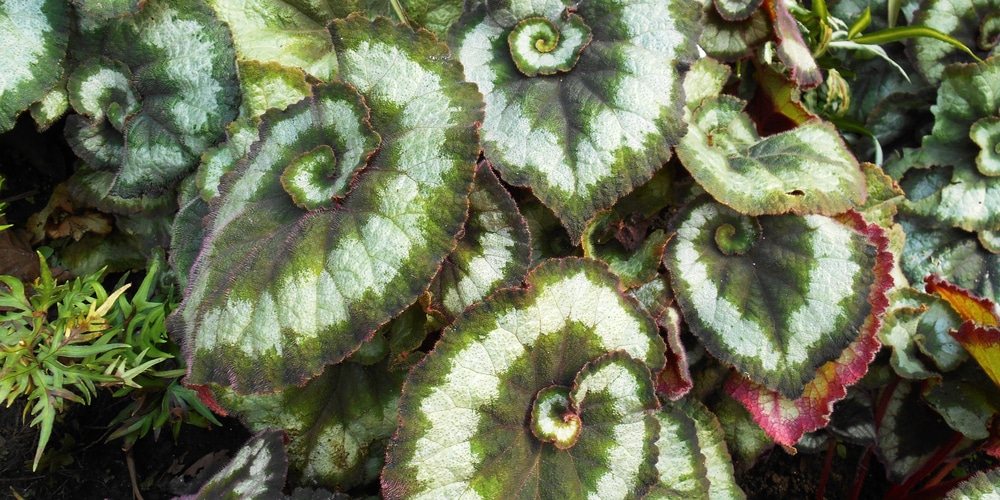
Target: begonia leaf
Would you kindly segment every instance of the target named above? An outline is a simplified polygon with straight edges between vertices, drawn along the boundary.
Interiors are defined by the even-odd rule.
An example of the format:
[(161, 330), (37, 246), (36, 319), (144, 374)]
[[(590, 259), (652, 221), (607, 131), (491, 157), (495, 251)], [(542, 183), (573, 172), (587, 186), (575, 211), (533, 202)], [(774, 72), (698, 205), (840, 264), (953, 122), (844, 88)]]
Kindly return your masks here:
[(778, 40), (777, 53), (780, 60), (791, 69), (791, 77), (802, 89), (809, 89), (819, 86), (823, 81), (822, 74), (818, 65), (813, 57), (810, 49), (805, 43), (797, 22), (790, 12), (786, 3), (780, 0), (766, 0), (764, 4), (773, 24), (775, 34)]
[(704, 198), (680, 211), (670, 225), (678, 232), (668, 244), (664, 261), (669, 270), (677, 300), (691, 330), (701, 338), (709, 352), (758, 383), (778, 391), (788, 399), (797, 399), (822, 365), (837, 360), (852, 341), (876, 334), (863, 328), (872, 316), (881, 314), (887, 304), (884, 293), (891, 285), (892, 258), (881, 229), (865, 223), (856, 212), (840, 220), (814, 215), (747, 216)]
[(844, 441), (863, 446), (874, 446), (877, 430), (874, 415), (874, 402), (871, 393), (864, 389), (860, 389), (856, 385), (850, 387), (845, 398), (836, 403), (827, 429), (831, 434)]
[(215, 390), (215, 397), (221, 406), (255, 432), (270, 428), (282, 428), (288, 437), (289, 480), (299, 484), (319, 485), (332, 489), (346, 490), (375, 479), (384, 459), (384, 447), (397, 425), (397, 405), (405, 372), (387, 372), (387, 360), (374, 365), (365, 366), (352, 362), (345, 362), (331, 367), (302, 387), (290, 387), (279, 393), (269, 394), (238, 395), (227, 389)]
[(725, 96), (707, 100), (694, 111), (687, 134), (676, 148), (679, 158), (698, 183), (716, 199), (742, 213), (750, 215), (794, 213), (820, 213), (832, 215), (846, 211), (865, 200), (865, 177), (856, 160), (831, 124), (816, 120), (807, 122), (789, 131), (763, 138), (757, 137), (749, 118), (742, 112), (743, 102), (736, 99)]
[[(909, 25), (932, 28), (959, 41), (978, 56), (984, 59), (990, 55), (995, 55), (996, 39), (997, 32), (995, 26), (991, 30), (987, 25), (985, 32), (981, 31), (983, 27), (982, 21), (994, 17), (1000, 9), (1000, 3), (996, 0), (924, 0)], [(968, 63), (972, 57), (952, 44), (931, 37), (914, 37), (907, 42), (917, 68), (932, 86), (941, 81), (945, 67), (953, 63)], [(994, 38), (983, 45), (980, 41), (980, 35), (988, 39), (991, 33)]]
[(731, 457), (726, 445), (725, 434), (716, 416), (701, 403), (691, 398), (687, 398), (673, 404), (678, 405), (694, 420), (698, 437), (699, 448), (705, 460), (706, 472), (710, 482), (708, 498), (719, 498), (742, 499), (747, 497), (736, 482)]
[[(326, 27), (328, 22), (338, 16), (330, 10), (340, 2), (333, 2), (334, 6), (324, 3), (320, 4), (309, 0), (289, 0), (278, 2), (267, 0), (207, 0), (220, 19), (229, 25), (237, 54), (244, 60), (254, 60), (266, 63), (273, 62), (286, 66), (300, 69), (320, 80), (327, 81), (337, 77), (338, 63), (330, 33)], [(339, 14), (347, 15), (348, 11)]]
[(57, 84), (39, 100), (34, 103), (30, 106), (29, 111), (32, 117), (36, 121), (38, 131), (42, 132), (48, 129), (54, 124), (66, 113), (69, 108), (69, 102), (66, 87), (67, 75), (64, 74)]
[(282, 491), (288, 466), (288, 462), (284, 447), (283, 436), (281, 430), (265, 430), (255, 435), (239, 450), (228, 464), (212, 476), (208, 481), (196, 494), (176, 497), (180, 500), (236, 499), (253, 498), (282, 498)]
[(4, 47), (4, 56), (0, 62), (0, 132), (5, 132), (13, 128), (17, 116), (32, 104), (42, 99), (59, 81), (64, 71), (63, 64), (69, 36), (69, 7), (64, 0), (6, 0), (0, 7), (0, 46)]
[(974, 296), (970, 291), (946, 281), (935, 275), (928, 275), (924, 280), (926, 284), (926, 291), (937, 295), (947, 302), (963, 321), (970, 321), (978, 325), (989, 326), (1000, 326), (1000, 320), (997, 307), (991, 300), (981, 297)]
[(96, 22), (104, 21), (119, 17), (133, 15), (139, 12), (143, 6), (145, 2), (144, 0), (71, 0), (71, 3), (76, 7), (77, 11), (81, 16), (89, 21)]
[[(649, 179), (670, 156), (670, 148), (683, 136), (681, 70), (696, 58), (698, 4), (678, 1), (653, 2), (593, 0), (576, 3), (560, 0), (525, 2), (507, 0), (470, 2), (461, 19), (449, 33), (451, 47), (464, 66), (466, 76), (480, 87), (486, 102), (486, 114), (481, 130), (484, 153), (506, 182), (527, 187), (560, 218), (574, 243), (579, 243), (588, 219)], [(538, 24), (551, 34), (556, 27), (568, 31), (558, 38), (532, 38), (541, 28), (526, 28)], [(552, 72), (559, 72), (558, 77), (545, 77)]]
[(806, 433), (827, 426), (835, 403), (846, 396), (848, 387), (862, 378), (881, 346), (874, 332), (878, 329), (878, 320), (872, 319), (863, 326), (861, 336), (847, 347), (835, 361), (828, 362), (814, 372), (814, 378), (807, 383), (801, 397), (789, 398), (779, 392), (760, 385), (742, 376), (732, 376), (726, 385), (726, 392), (745, 405), (757, 424), (780, 445), (792, 446)]
[(747, 18), (761, 6), (763, 0), (713, 0), (712, 2), (722, 18), (728, 21), (740, 21)]
[(260, 117), (267, 109), (274, 108), (283, 109), (308, 96), (311, 91), (306, 75), (301, 69), (284, 66), (274, 62), (264, 63), (252, 60), (238, 61), (242, 99), (240, 107), (240, 118)]
[(996, 385), (1000, 388), (1000, 328), (976, 325), (966, 322), (956, 331), (951, 331), (952, 335), (972, 356), (979, 364), (982, 369)]
[(995, 468), (988, 471), (978, 471), (946, 494), (946, 500), (988, 500), (993, 498), (1000, 497), (1000, 469)]
[[(653, 416), (658, 406), (650, 373), (662, 369), (664, 346), (653, 321), (632, 298), (622, 295), (617, 279), (602, 264), (588, 259), (546, 260), (526, 277), (526, 289), (505, 289), (464, 312), (443, 334), (432, 352), (409, 373), (400, 402), (400, 425), (390, 444), (382, 477), (382, 494), (387, 498), (452, 498), (464, 495), (473, 498), (581, 498), (595, 495), (603, 499), (641, 497), (656, 481), (658, 420)], [(537, 404), (546, 410), (532, 413)]]
[(74, 174), (67, 180), (67, 188), (74, 199), (105, 212), (117, 214), (135, 214), (160, 215), (171, 212), (176, 209), (176, 196), (175, 189), (171, 188), (163, 191), (146, 193), (135, 196), (118, 196), (107, 192), (109, 186), (114, 185), (116, 178), (116, 173), (94, 168), (88, 164), (78, 161)]
[[(426, 289), (443, 258), (452, 248), (468, 212), (468, 200), (478, 148), (476, 124), (481, 120), (481, 98), (473, 85), (463, 82), (461, 68), (429, 32), (415, 32), (380, 18), (372, 22), (356, 15), (330, 24), (343, 82), (315, 85), (312, 96), (284, 110), (270, 109), (261, 121), (259, 138), (232, 171), (223, 176), (219, 197), (212, 203), (201, 251), (191, 271), (187, 293), (173, 320), (185, 337), (184, 350), (189, 357), (189, 383), (217, 382), (241, 392), (264, 392), (299, 383), (318, 374), (325, 365), (342, 360), (372, 336), (375, 329), (405, 309)], [(325, 208), (306, 210), (297, 204), (312, 185), (281, 178), (306, 153), (329, 148), (337, 159), (336, 176), (315, 187), (322, 190), (337, 182), (340, 199), (322, 203)], [(382, 140), (374, 154), (364, 130), (369, 118), (356, 112), (359, 101), (370, 110), (370, 123)]]
[(976, 157), (976, 165), (980, 172), (990, 175), (1000, 175), (1000, 117), (992, 116), (994, 117), (981, 118), (971, 125), (969, 134), (971, 139), (980, 149)]
[(724, 20), (714, 7), (714, 2), (704, 2), (704, 8), (702, 20), (703, 26), (699, 44), (709, 56), (724, 61), (735, 61), (748, 58), (753, 54), (755, 49), (773, 36), (773, 30), (768, 15), (764, 9), (758, 9), (754, 11), (744, 20), (733, 22)]
[(222, 138), (225, 125), (235, 118), (240, 95), (230, 31), (198, 0), (161, 1), (149, 0), (138, 15), (113, 19), (101, 29), (102, 56), (84, 61), (70, 76), (68, 85), (70, 101), (77, 114), (67, 118), (66, 137), (75, 152), (97, 171), (110, 173), (109, 182), (98, 189), (99, 194), (128, 198), (160, 194), (174, 185), (196, 165), (202, 152)]
[(969, 290), (978, 295), (995, 301), (1000, 299), (1000, 273), (994, 272), (1000, 265), (1000, 255), (993, 253), (982, 247), (976, 235), (957, 229), (934, 228), (934, 221), (919, 217), (904, 217), (899, 220), (907, 234), (904, 250), (900, 257), (902, 269), (911, 282), (920, 282), (929, 274), (937, 274), (943, 279)]
[(940, 416), (923, 401), (917, 384), (904, 380), (894, 384), (890, 384), (879, 397), (883, 399), (888, 398), (885, 411), (877, 430), (876, 450), (885, 467), (889, 479), (894, 482), (901, 482), (931, 459), (935, 453), (951, 439), (955, 433), (943, 420)]
[(883, 172), (881, 168), (874, 164), (865, 162), (860, 165), (865, 176), (867, 197), (865, 203), (855, 209), (864, 216), (865, 220), (885, 228), (891, 227), (897, 211), (897, 206), (904, 198), (904, 192), (892, 178)]
[[(641, 241), (635, 249), (623, 246), (622, 242), (609, 235), (615, 227), (628, 226), (628, 222), (623, 220), (613, 211), (609, 210), (600, 212), (592, 219), (584, 233), (583, 246), (585, 256), (601, 260), (609, 264), (612, 271), (622, 279), (623, 285), (626, 289), (639, 286), (654, 279), (661, 261), (668, 236), (663, 230), (656, 230), (647, 235), (644, 229), (630, 228), (641, 234)], [(624, 231), (629, 232), (629, 227), (625, 227)]]
[(879, 338), (883, 345), (891, 347), (892, 351), (890, 363), (895, 372), (901, 377), (907, 379), (925, 379), (939, 376), (934, 365), (929, 366), (921, 354), (917, 341), (926, 312), (934, 304), (942, 300), (910, 288), (903, 288), (893, 293), (889, 309), (883, 318), (882, 327), (879, 331)]
[(453, 318), (474, 303), (482, 300), (498, 289), (518, 285), (523, 279), (531, 263), (531, 249), (527, 223), (521, 216), (513, 200), (487, 165), (481, 164), (477, 171), (476, 178), (470, 198), (470, 214), (458, 245), (445, 261), (430, 287), (436, 308)]
[(657, 322), (661, 327), (661, 331), (664, 335), (667, 345), (666, 356), (667, 362), (663, 370), (656, 376), (657, 392), (672, 401), (676, 401), (690, 392), (693, 387), (693, 382), (690, 372), (686, 349), (681, 340), (681, 328), (682, 318), (678, 309), (674, 306), (668, 306), (661, 315), (657, 316)]
[[(929, 406), (940, 414), (951, 428), (962, 433), (966, 437), (973, 440), (981, 440), (990, 437), (990, 423), (1000, 411), (1000, 384), (995, 384), (978, 364), (968, 361), (953, 371), (945, 374), (940, 382), (934, 383), (924, 391), (923, 396)], [(993, 328), (992, 334), (996, 335), (1000, 330)]]
[(1000, 57), (986, 59), (984, 64), (951, 65), (943, 71), (936, 105), (931, 108), (935, 118), (932, 134), (923, 140), (923, 149), (940, 150), (935, 165), (951, 165), (972, 169), (973, 158), (977, 159), (976, 171), (984, 176), (999, 176), (1000, 170), (995, 162), (997, 142), (996, 119), (1000, 109)]
[(738, 401), (721, 391), (709, 403), (710, 409), (719, 421), (725, 433), (726, 448), (730, 453), (732, 458), (731, 463), (737, 472), (744, 472), (752, 467), (760, 456), (774, 447), (775, 442), (754, 420), (752, 414)]
[(710, 486), (705, 460), (700, 448), (697, 423), (678, 405), (668, 405), (655, 414), (660, 424), (660, 435), (656, 442), (660, 452), (659, 460), (656, 465), (659, 473), (659, 481), (644, 498), (649, 499), (692, 498), (707, 498)]

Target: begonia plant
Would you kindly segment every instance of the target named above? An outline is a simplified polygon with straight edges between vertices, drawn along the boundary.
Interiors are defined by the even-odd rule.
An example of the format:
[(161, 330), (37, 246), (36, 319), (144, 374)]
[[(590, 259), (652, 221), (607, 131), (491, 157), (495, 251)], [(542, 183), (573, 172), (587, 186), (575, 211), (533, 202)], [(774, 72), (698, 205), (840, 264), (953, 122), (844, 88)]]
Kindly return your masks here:
[[(115, 0), (0, 0), (0, 39), (10, 55), (0, 59), (0, 131), (57, 128), (75, 162), (67, 182), (53, 189), (23, 229), (49, 260), (75, 274), (135, 269), (166, 250), (181, 301), (165, 325), (186, 359), (184, 384), (215, 412), (235, 416), (257, 435), (224, 468), (187, 498), (534, 498), (743, 498), (740, 476), (771, 448), (802, 454), (828, 450), (818, 496), (827, 491), (831, 457), (842, 443), (861, 449), (860, 470), (875, 457), (887, 472), (888, 496), (987, 496), (997, 489), (1000, 442), (1000, 66), (997, 1), (593, 0)], [(16, 344), (0, 338), (0, 366), (15, 366)], [(31, 287), (5, 275), (0, 288), (19, 293)]]

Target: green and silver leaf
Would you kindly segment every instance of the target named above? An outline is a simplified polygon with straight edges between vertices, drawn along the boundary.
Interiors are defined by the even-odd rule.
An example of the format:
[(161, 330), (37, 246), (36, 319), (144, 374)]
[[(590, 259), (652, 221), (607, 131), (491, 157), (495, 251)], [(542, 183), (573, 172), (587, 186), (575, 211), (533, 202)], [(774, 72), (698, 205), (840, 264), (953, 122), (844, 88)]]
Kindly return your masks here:
[(470, 214), (464, 228), (464, 232), (455, 250), (447, 257), (429, 289), (433, 296), (433, 306), (452, 319), (473, 303), (483, 300), (498, 289), (519, 285), (527, 272), (531, 263), (530, 235), (526, 221), (521, 216), (514, 202), (487, 164), (479, 164), (470, 200)]
[(365, 367), (355, 362), (345, 362), (331, 367), (302, 387), (290, 387), (279, 393), (241, 396), (227, 389), (219, 389), (214, 393), (221, 406), (238, 418), (255, 433), (270, 428), (283, 429), (288, 437), (289, 479), (296, 484), (318, 485), (332, 489), (346, 490), (376, 479), (384, 458), (384, 447), (397, 425), (397, 406), (405, 372), (387, 372), (388, 361)]
[(124, 198), (161, 194), (174, 185), (196, 165), (202, 152), (222, 139), (225, 125), (236, 117), (240, 94), (233, 45), (228, 29), (199, 0), (149, 0), (138, 15), (112, 20), (100, 30), (101, 56), (83, 61), (70, 77), (68, 86), (70, 102), (77, 113), (67, 119), (66, 137), (74, 151), (94, 169), (112, 174), (100, 194)]
[[(443, 334), (432, 352), (409, 374), (400, 403), (400, 425), (390, 445), (381, 484), (385, 498), (582, 498), (595, 495), (603, 499), (641, 497), (657, 479), (655, 443), (659, 427), (653, 413), (658, 407), (650, 374), (664, 367), (664, 346), (653, 321), (632, 298), (622, 295), (617, 278), (598, 262), (584, 259), (548, 260), (527, 275), (525, 289), (505, 289), (464, 312)], [(574, 444), (570, 437), (556, 438), (566, 449), (537, 439), (530, 428), (530, 416), (537, 394), (554, 403), (561, 392), (568, 403), (561, 408), (566, 417), (578, 417), (581, 427)]]
[(745, 216), (704, 197), (681, 211), (670, 224), (678, 232), (668, 244), (664, 261), (669, 270), (677, 300), (691, 330), (701, 338), (709, 352), (758, 383), (778, 391), (790, 399), (797, 399), (820, 366), (837, 358), (857, 336), (872, 308), (868, 294), (886, 278), (881, 276), (880, 254), (866, 235), (834, 219), (816, 215)]
[(794, 213), (818, 213), (834, 215), (853, 208), (864, 201), (866, 196), (864, 173), (832, 124), (813, 119), (788, 131), (763, 138), (759, 137), (749, 116), (743, 112), (744, 102), (732, 97), (721, 96), (707, 99), (693, 111), (687, 134), (676, 148), (679, 158), (698, 183), (717, 200), (744, 214), (752, 215)]
[[(994, 21), (988, 22), (991, 18), (995, 20), (1000, 9), (1000, 0), (924, 0), (909, 25), (931, 28), (951, 37), (964, 45), (982, 59), (998, 54), (997, 41), (998, 29)], [(917, 68), (931, 85), (937, 85), (941, 80), (945, 67), (953, 63), (967, 63), (972, 62), (970, 55), (953, 45), (935, 38), (925, 37), (914, 37), (908, 41), (908, 47)]]
[(329, 21), (340, 16), (334, 15), (333, 8), (325, 2), (321, 4), (310, 0), (290, 0), (278, 2), (271, 0), (206, 0), (221, 20), (229, 25), (238, 57), (243, 60), (255, 60), (264, 63), (274, 62), (284, 66), (300, 69), (319, 80), (328, 81), (336, 77), (338, 72), (338, 63), (330, 33), (326, 27)]
[[(478, 85), (486, 100), (486, 116), (481, 128), (485, 155), (508, 183), (528, 187), (559, 217), (574, 243), (580, 242), (587, 220), (650, 178), (670, 156), (670, 148), (683, 136), (681, 69), (695, 59), (700, 4), (672, 0), (661, 2), (590, 0), (572, 4), (561, 0), (530, 2), (504, 0), (496, 2), (470, 2), (461, 19), (450, 32), (450, 45), (463, 64), (468, 79)], [(517, 35), (530, 35), (528, 26), (546, 25), (546, 38), (531, 38), (530, 44)], [(549, 27), (567, 28), (556, 38)], [(537, 74), (559, 71), (559, 76), (529, 76)], [(587, 30), (593, 38), (587, 45)]]
[(13, 128), (17, 116), (31, 105), (44, 98), (60, 80), (64, 70), (63, 65), (69, 36), (70, 20), (69, 5), (63, 0), (7, 0), (0, 5), (0, 47), (4, 47), (4, 55), (0, 62), (0, 132), (5, 132)]
[(243, 499), (254, 498), (283, 498), (282, 491), (288, 466), (288, 461), (284, 448), (283, 436), (281, 430), (264, 430), (253, 437), (239, 450), (228, 464), (212, 476), (196, 494), (176, 497), (180, 500)]
[[(383, 17), (372, 21), (355, 16), (330, 24), (343, 83), (321, 84), (313, 88), (313, 96), (284, 110), (269, 110), (261, 121), (259, 138), (230, 173), (223, 175), (219, 197), (212, 202), (201, 252), (193, 267), (186, 296), (173, 320), (184, 335), (190, 383), (217, 382), (241, 393), (273, 391), (315, 377), (326, 364), (339, 362), (370, 338), (376, 328), (404, 310), (426, 289), (443, 258), (452, 250), (467, 213), (478, 148), (477, 123), (481, 121), (481, 97), (472, 84), (464, 83), (461, 68), (431, 33), (394, 25)], [(286, 171), (319, 151), (334, 152), (337, 178), (317, 183), (290, 181)], [(312, 209), (313, 191), (337, 185), (337, 196)], [(381, 137), (381, 144), (371, 142), (364, 132), (369, 118), (356, 114), (358, 102), (370, 109), (371, 128)]]
[(990, 500), (1000, 497), (1000, 469), (993, 469), (987, 472), (981, 471), (977, 472), (947, 493), (946, 500)]
[(970, 233), (954, 228), (936, 228), (934, 220), (920, 217), (904, 216), (899, 219), (906, 233), (906, 242), (900, 257), (900, 262), (903, 272), (912, 283), (920, 283), (929, 274), (937, 274), (947, 281), (967, 289), (978, 295), (995, 301), (1000, 300), (1000, 256), (984, 247), (975, 233)]

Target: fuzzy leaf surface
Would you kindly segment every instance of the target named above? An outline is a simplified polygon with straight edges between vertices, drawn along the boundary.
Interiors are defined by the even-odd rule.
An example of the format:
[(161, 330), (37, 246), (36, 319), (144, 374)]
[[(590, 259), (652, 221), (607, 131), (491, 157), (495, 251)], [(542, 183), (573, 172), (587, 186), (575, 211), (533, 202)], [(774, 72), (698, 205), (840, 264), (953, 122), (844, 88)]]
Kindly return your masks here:
[[(466, 311), (444, 333), (432, 352), (409, 374), (400, 403), (400, 426), (390, 444), (381, 489), (386, 498), (454, 498), (464, 494), (470, 498), (583, 498), (593, 494), (605, 499), (641, 496), (657, 479), (655, 446), (659, 425), (652, 413), (658, 408), (649, 372), (663, 368), (665, 347), (654, 323), (634, 299), (622, 295), (617, 279), (602, 264), (586, 259), (547, 260), (526, 277), (527, 289), (505, 289)], [(568, 387), (571, 404), (560, 409), (583, 424), (576, 442), (565, 449), (534, 437), (530, 415), (537, 395)]]
[(434, 296), (434, 306), (453, 318), (467, 307), (485, 298), (498, 289), (518, 285), (523, 279), (531, 263), (530, 235), (526, 221), (521, 216), (513, 200), (487, 165), (479, 165), (470, 199), (470, 214), (465, 226), (465, 231), (456, 248), (445, 261), (430, 288)]
[[(190, 383), (217, 382), (241, 393), (270, 391), (307, 380), (357, 349), (379, 326), (401, 312), (425, 290), (444, 256), (452, 249), (466, 215), (478, 148), (476, 123), (481, 120), (481, 98), (474, 86), (463, 81), (460, 66), (449, 60), (448, 50), (428, 33), (397, 26), (383, 18), (372, 21), (356, 16), (331, 23), (343, 83), (316, 85), (312, 97), (284, 110), (270, 110), (261, 121), (259, 139), (230, 173), (224, 175), (218, 200), (212, 204), (199, 259), (194, 263), (185, 300), (174, 317), (184, 334)], [(303, 154), (319, 150), (336, 155), (336, 179), (327, 179), (349, 191), (317, 209), (302, 209), (300, 190), (314, 186), (307, 181), (286, 182), (286, 169), (303, 163)], [(381, 140), (374, 155), (367, 134), (361, 133), (369, 121)], [(356, 104), (368, 106), (371, 116), (358, 119)], [(329, 187), (325, 181), (315, 188)]]
[(680, 212), (670, 224), (678, 232), (668, 244), (664, 260), (670, 272), (674, 290), (687, 323), (714, 356), (735, 367), (749, 378), (792, 399), (799, 398), (819, 367), (838, 358), (847, 346), (856, 340), (874, 305), (884, 301), (892, 255), (876, 245), (881, 233), (855, 220), (844, 222), (817, 215), (803, 216), (791, 215), (748, 217), (704, 197)]
[(252, 437), (237, 453), (225, 467), (213, 475), (197, 494), (180, 497), (180, 500), (239, 499), (264, 498), (281, 498), (281, 491), (284, 485), (288, 464), (283, 441), (282, 430), (265, 430)]
[(4, 47), (4, 56), (0, 61), (0, 133), (12, 129), (17, 116), (31, 104), (42, 99), (59, 80), (63, 73), (63, 64), (69, 35), (69, 8), (64, 0), (6, 0), (0, 7), (0, 46)]
[[(591, 0), (574, 5), (560, 0), (524, 2), (506, 0), (498, 2), (472, 2), (450, 33), (450, 45), (463, 64), (468, 79), (478, 85), (486, 100), (486, 115), (482, 127), (484, 153), (505, 180), (517, 186), (528, 186), (560, 219), (574, 242), (579, 243), (587, 221), (599, 210), (607, 207), (648, 179), (670, 156), (670, 149), (685, 132), (682, 114), (681, 67), (696, 58), (698, 5), (677, 1), (654, 2)], [(580, 50), (575, 64), (559, 64), (559, 77), (529, 76), (519, 70), (512, 55), (531, 52), (545, 43), (507, 40), (518, 24), (528, 19), (558, 27), (568, 23), (579, 36), (562, 37)], [(564, 54), (558, 43), (535, 55), (541, 65), (550, 54)], [(582, 43), (580, 23), (593, 33), (589, 44)]]
[[(959, 41), (981, 58), (998, 55), (996, 21), (1000, 7), (1000, 0), (928, 0), (921, 3), (910, 24), (914, 26), (924, 26), (935, 29)], [(908, 48), (917, 68), (931, 85), (939, 83), (946, 66), (955, 63), (971, 63), (971, 56), (954, 46), (943, 41), (927, 37), (914, 37), (908, 41)]]
[(742, 111), (742, 102), (732, 97), (709, 99), (694, 112), (687, 134), (677, 147), (678, 157), (699, 184), (716, 199), (742, 213), (752, 215), (794, 213), (819, 213), (834, 215), (855, 207), (865, 200), (865, 177), (856, 160), (831, 124), (817, 120), (809, 121), (784, 133), (759, 138), (748, 118)]
[(227, 389), (220, 389), (215, 393), (217, 400), (227, 411), (239, 417), (246, 426), (255, 432), (271, 428), (282, 428), (288, 437), (287, 451), (291, 478), (295, 483), (321, 485), (326, 488), (345, 490), (375, 479), (371, 473), (381, 468), (385, 444), (397, 425), (397, 408), (404, 372), (387, 372), (387, 361), (366, 367), (351, 361), (331, 367), (302, 387), (292, 387), (275, 394), (238, 395)]
[(176, 183), (196, 165), (202, 152), (222, 138), (225, 126), (236, 117), (240, 94), (233, 46), (229, 30), (198, 0), (185, 0), (174, 2), (150, 0), (138, 15), (113, 19), (101, 29), (102, 56), (85, 61), (70, 76), (68, 85), (70, 102), (77, 114), (67, 118), (66, 137), (74, 151), (96, 171), (108, 173), (108, 182), (96, 190), (99, 195), (127, 198), (161, 194)]

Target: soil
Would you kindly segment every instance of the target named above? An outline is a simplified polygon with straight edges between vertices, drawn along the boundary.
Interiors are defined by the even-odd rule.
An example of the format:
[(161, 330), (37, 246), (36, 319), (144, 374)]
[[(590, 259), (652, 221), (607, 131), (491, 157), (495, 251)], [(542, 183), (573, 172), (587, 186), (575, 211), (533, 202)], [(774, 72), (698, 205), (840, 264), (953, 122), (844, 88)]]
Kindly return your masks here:
[[(21, 416), (23, 405), (18, 402), (9, 408), (0, 408), (0, 498), (48, 499), (71, 498), (79, 500), (117, 499), (130, 500), (133, 496), (126, 452), (122, 451), (120, 440), (105, 442), (108, 431), (106, 424), (129, 402), (105, 395), (95, 400), (90, 407), (73, 406), (55, 427), (44, 457), (36, 472), (30, 471), (37, 441), (37, 432), (23, 423)], [(250, 433), (236, 420), (220, 418), (222, 428), (204, 429), (188, 425), (184, 426), (176, 443), (167, 428), (156, 440), (151, 434), (137, 441), (131, 452), (138, 486), (144, 500), (160, 500), (194, 492), (216, 470), (225, 465), (232, 456), (250, 437)]]

